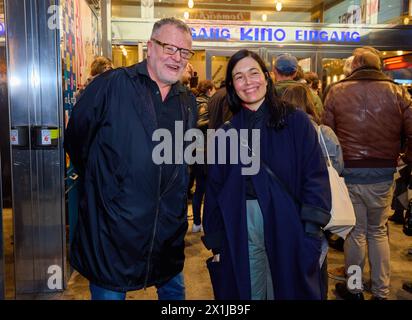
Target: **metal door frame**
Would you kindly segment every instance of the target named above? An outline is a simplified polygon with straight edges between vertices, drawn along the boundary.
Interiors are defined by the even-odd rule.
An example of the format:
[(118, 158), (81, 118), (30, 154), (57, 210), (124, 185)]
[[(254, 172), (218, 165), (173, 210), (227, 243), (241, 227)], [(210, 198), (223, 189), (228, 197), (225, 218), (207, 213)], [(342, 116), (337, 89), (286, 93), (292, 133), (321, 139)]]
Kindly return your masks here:
[(2, 210), (3, 206), (2, 195), (2, 177), (1, 173), (2, 171), (1, 160), (1, 156), (0, 159), (0, 300), (4, 300), (5, 296), (5, 290), (4, 292), (5, 284), (5, 273), (4, 256), (3, 235), (3, 217)]
[[(59, 6), (59, 0), (5, 0), (8, 98), (10, 117), (11, 134), (17, 132), (22, 145), (14, 144), (11, 149), (13, 206), (15, 289), (16, 298), (26, 294), (53, 293), (63, 290), (66, 285), (66, 251), (64, 185), (64, 174), (65, 160), (63, 146), (63, 114), (62, 77), (59, 24), (50, 25), (50, 6)], [(54, 139), (57, 144), (50, 147), (40, 145), (36, 137), (41, 139), (50, 127), (55, 128), (53, 136), (49, 133), (50, 140)]]

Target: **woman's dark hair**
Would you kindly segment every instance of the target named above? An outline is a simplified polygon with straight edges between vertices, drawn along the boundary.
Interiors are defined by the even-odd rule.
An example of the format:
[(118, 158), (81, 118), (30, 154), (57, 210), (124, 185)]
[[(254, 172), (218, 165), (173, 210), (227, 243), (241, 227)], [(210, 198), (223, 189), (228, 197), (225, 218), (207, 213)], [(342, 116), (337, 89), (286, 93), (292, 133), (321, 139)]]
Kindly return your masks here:
[(297, 108), (301, 109), (311, 116), (316, 123), (320, 125), (320, 118), (315, 110), (315, 107), (312, 94), (310, 90), (306, 85), (302, 84), (297, 84), (295, 85), (291, 85), (286, 88), (282, 95), (282, 100), (293, 105)]
[(292, 106), (288, 105), (276, 96), (276, 94), (272, 80), (269, 75), (269, 72), (264, 62), (259, 55), (251, 51), (245, 49), (237, 52), (231, 57), (228, 63), (225, 80), (227, 93), (227, 101), (230, 109), (233, 114), (238, 113), (242, 107), (242, 101), (238, 96), (234, 87), (232, 73), (234, 68), (239, 61), (247, 57), (250, 57), (258, 63), (265, 76), (267, 83), (267, 91), (265, 97), (269, 110), (269, 120), (267, 125), (278, 130), (282, 129), (285, 125), (285, 117), (295, 109)]

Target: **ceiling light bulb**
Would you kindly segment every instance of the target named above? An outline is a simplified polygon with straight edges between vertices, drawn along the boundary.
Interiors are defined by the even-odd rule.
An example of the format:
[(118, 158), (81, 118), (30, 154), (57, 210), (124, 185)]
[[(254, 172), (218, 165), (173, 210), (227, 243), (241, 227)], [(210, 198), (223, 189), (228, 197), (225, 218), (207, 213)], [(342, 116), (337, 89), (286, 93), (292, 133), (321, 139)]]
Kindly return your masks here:
[(278, 12), (282, 10), (282, 3), (280, 1), (276, 1), (275, 4), (276, 11), (278, 11)]
[(192, 9), (194, 6), (194, 0), (188, 0), (188, 8)]
[(267, 15), (266, 14), (262, 14), (262, 21), (267, 21)]
[(403, 51), (399, 50), (398, 52), (397, 50), (397, 55), (403, 55)]
[(189, 12), (185, 11), (183, 15), (185, 20), (189, 19), (189, 15), (190, 17)]

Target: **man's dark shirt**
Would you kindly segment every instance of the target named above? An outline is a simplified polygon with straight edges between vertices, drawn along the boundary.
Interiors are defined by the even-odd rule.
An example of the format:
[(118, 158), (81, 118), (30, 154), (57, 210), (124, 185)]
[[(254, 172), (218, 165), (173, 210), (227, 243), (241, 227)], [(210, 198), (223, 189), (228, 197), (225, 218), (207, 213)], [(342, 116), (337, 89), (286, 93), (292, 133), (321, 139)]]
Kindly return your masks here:
[[(173, 156), (172, 161), (175, 161), (174, 143), (175, 137), (175, 121), (182, 121), (182, 113), (181, 111), (179, 94), (181, 93), (181, 84), (178, 82), (173, 84), (167, 96), (163, 102), (158, 84), (150, 78), (147, 68), (147, 60), (138, 65), (137, 70), (139, 74), (144, 81), (143, 83), (148, 90), (150, 91), (155, 109), (157, 122), (157, 128), (167, 129), (172, 134), (172, 144)], [(172, 177), (176, 164), (162, 164), (161, 189), (163, 192)]]

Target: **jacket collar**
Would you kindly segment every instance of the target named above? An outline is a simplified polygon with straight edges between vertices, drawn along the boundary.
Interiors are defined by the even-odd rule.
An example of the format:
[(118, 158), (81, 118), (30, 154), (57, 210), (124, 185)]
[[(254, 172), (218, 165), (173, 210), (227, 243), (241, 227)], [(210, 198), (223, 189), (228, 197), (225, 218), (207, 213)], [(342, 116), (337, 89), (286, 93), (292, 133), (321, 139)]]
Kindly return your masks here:
[[(153, 101), (150, 92), (146, 87), (141, 79), (142, 77), (146, 77), (151, 80), (147, 68), (147, 62), (145, 59), (143, 62), (133, 65), (129, 67), (121, 67), (125, 72), (131, 79), (132, 84), (135, 88), (135, 92), (141, 99), (134, 99), (134, 106), (137, 112), (140, 116), (142, 120), (143, 126), (149, 137), (151, 139), (153, 133), (157, 128), (158, 124)], [(179, 82), (173, 84), (169, 95), (184, 93), (188, 89)], [(183, 116), (186, 114), (182, 111)], [(181, 107), (185, 107), (180, 103)], [(144, 101), (144, 103), (140, 102)]]
[(154, 106), (152, 98), (150, 93), (144, 85), (140, 78), (142, 78), (138, 75), (145, 72), (148, 76), (147, 68), (145, 65), (146, 61), (127, 67), (122, 67), (123, 71), (131, 78), (131, 82), (135, 89), (134, 94), (139, 96), (140, 99), (133, 99), (134, 107), (141, 118), (143, 126), (150, 139), (157, 127), (157, 120)]
[[(146, 59), (141, 62), (136, 64), (129, 67), (125, 67), (124, 69), (125, 69), (127, 75), (132, 78), (136, 78), (139, 76), (143, 76), (148, 78), (151, 79), (147, 68), (147, 61)], [(177, 82), (172, 85), (171, 90), (169, 94), (172, 95), (177, 95), (188, 90), (179, 82)]]
[(381, 71), (377, 69), (361, 67), (361, 68), (356, 69), (350, 76), (340, 81), (343, 82), (348, 81), (352, 81), (356, 80), (357, 81), (361, 80), (370, 81), (386, 81), (396, 83), (392, 80)]

